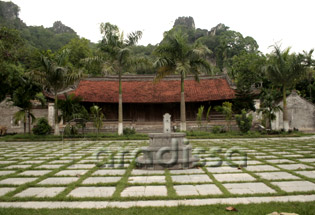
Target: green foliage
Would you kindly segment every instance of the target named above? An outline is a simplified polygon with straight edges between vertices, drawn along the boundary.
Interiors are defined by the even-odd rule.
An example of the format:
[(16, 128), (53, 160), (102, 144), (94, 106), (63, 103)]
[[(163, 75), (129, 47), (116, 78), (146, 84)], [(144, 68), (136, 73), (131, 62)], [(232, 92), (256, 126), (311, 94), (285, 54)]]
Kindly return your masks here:
[(127, 136), (136, 134), (136, 132), (134, 128), (129, 128), (127, 127), (123, 129), (123, 135), (126, 135)]
[(196, 120), (199, 128), (200, 129), (202, 122), (202, 118), (204, 110), (204, 106), (200, 106), (198, 109)]
[(94, 124), (94, 126), (97, 130), (97, 134), (99, 134), (99, 130), (102, 128), (104, 115), (102, 112), (102, 108), (98, 107), (100, 106), (94, 105), (90, 108), (90, 110), (92, 115), (92, 119), (94, 120), (93, 126)]
[(231, 121), (233, 117), (232, 104), (233, 103), (227, 102), (223, 102), (222, 106), (217, 106), (216, 105), (215, 110), (224, 114), (225, 118), (226, 122), (227, 120), (227, 125), (229, 129), (230, 132), (231, 130)]
[(246, 133), (251, 129), (253, 117), (250, 113), (249, 116), (246, 111), (247, 110), (242, 110), (241, 114), (237, 115), (235, 115), (236, 121), (239, 128), (242, 133)]
[(61, 118), (62, 116), (65, 122), (69, 122), (71, 120), (79, 118), (86, 119), (88, 119), (88, 113), (86, 109), (79, 103), (83, 100), (79, 97), (76, 97), (75, 94), (70, 94), (69, 96), (66, 92), (64, 95), (64, 99), (58, 101), (58, 109), (60, 109), (62, 111)]
[(8, 95), (12, 96), (13, 92), (19, 85), (20, 80), (19, 79), (24, 69), (18, 64), (18, 60), (24, 43), (23, 42), (18, 31), (4, 27), (0, 27), (0, 85), (0, 102)]
[(282, 110), (281, 106), (276, 104), (277, 99), (281, 97), (281, 95), (278, 91), (270, 89), (263, 89), (263, 90), (260, 95), (261, 104), (261, 108), (257, 111), (261, 113), (262, 113), (263, 119), (263, 124), (271, 130), (272, 130), (271, 122), (276, 119), (276, 117), (275, 113), (281, 111), (283, 111)]
[(77, 68), (82, 68), (84, 65), (85, 64), (81, 61), (86, 58), (91, 57), (92, 53), (90, 47), (89, 48), (90, 42), (90, 41), (84, 38), (73, 38), (69, 43), (65, 45), (62, 49), (66, 49), (69, 50), (69, 63), (73, 64), (71, 65)]
[(40, 118), (36, 120), (38, 121), (37, 122), (36, 124), (33, 128), (32, 130), (35, 135), (46, 135), (51, 133), (52, 129), (50, 125), (49, 126), (48, 122), (46, 118)]
[(217, 126), (213, 126), (212, 129), (212, 133), (216, 134), (221, 133), (225, 133), (222, 131), (224, 131), (222, 126), (215, 125)]
[(75, 125), (67, 124), (64, 129), (64, 135), (67, 136), (74, 136), (78, 134), (78, 129)]
[(171, 31), (166, 33), (162, 43), (155, 49), (155, 54), (159, 57), (154, 64), (154, 67), (157, 68), (157, 79), (160, 79), (167, 75), (172, 74), (177, 74), (184, 78), (190, 73), (194, 75), (197, 81), (198, 79), (198, 75), (203, 72), (205, 73), (209, 73), (211, 68), (206, 58), (211, 52), (207, 47), (198, 42), (197, 42), (192, 45), (188, 44), (188, 35), (180, 31)]
[(207, 110), (206, 117), (207, 122), (210, 122), (210, 116), (211, 106), (209, 106)]

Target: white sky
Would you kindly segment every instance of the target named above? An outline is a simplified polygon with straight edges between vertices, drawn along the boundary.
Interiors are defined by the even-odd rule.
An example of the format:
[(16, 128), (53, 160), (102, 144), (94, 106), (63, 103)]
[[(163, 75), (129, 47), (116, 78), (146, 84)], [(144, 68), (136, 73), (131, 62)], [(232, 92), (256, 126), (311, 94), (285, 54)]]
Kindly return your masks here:
[(206, 29), (208, 30), (220, 23), (223, 23), (231, 29), (242, 33), (244, 37), (249, 36), (253, 37), (259, 45), (261, 51), (265, 53), (272, 51), (269, 46), (281, 41), (283, 48), (291, 46), (293, 51), (298, 52), (304, 50), (308, 51), (315, 47), (315, 30), (314, 26), (315, 10), (315, 0), (159, 0), (155, 1), (151, 0), (38, 0), (11, 0), (20, 7), (20, 18), (28, 25), (42, 25), (46, 27), (51, 27), (54, 21), (59, 20), (76, 31), (81, 36), (95, 42), (99, 41), (101, 37), (99, 26), (101, 22), (109, 22), (116, 25), (126, 33), (137, 30), (143, 31), (143, 37), (138, 43), (142, 45), (159, 43), (162, 39), (164, 31), (171, 29), (176, 18), (180, 16), (192, 16), (195, 22), (196, 28)]

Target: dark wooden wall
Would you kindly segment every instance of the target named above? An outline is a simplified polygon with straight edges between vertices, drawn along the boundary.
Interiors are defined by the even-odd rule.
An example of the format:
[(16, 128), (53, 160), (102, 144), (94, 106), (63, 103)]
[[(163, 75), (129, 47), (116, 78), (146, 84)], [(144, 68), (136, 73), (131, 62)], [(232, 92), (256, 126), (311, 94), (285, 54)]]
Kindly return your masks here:
[[(180, 103), (157, 103), (159, 104), (151, 103), (123, 103), (123, 117), (124, 121), (141, 122), (163, 122), (163, 114), (167, 113), (171, 114), (172, 121), (180, 121)], [(218, 101), (214, 102), (186, 102), (186, 121), (192, 121), (196, 120), (196, 116), (198, 109), (201, 105), (205, 106), (204, 113), (204, 117), (205, 117), (208, 107), (212, 105), (212, 111), (214, 106), (221, 105), (222, 101)], [(108, 103), (99, 103), (95, 105), (97, 105), (101, 107), (105, 116), (106, 120), (111, 121), (118, 121), (118, 104)], [(85, 103), (84, 105), (88, 110), (94, 104)]]

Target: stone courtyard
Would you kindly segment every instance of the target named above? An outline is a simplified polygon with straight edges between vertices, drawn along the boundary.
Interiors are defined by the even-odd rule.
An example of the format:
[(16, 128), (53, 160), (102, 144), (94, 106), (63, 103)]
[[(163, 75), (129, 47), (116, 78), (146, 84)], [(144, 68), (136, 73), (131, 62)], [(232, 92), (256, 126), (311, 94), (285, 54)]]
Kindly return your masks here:
[(200, 158), (198, 167), (193, 169), (173, 170), (141, 170), (135, 168), (135, 156), (139, 148), (147, 145), (148, 141), (87, 141), (65, 142), (28, 142), (0, 143), (0, 207), (45, 208), (93, 208), (147, 206), (203, 205), (225, 203), (231, 204), (246, 203), (301, 201), (315, 201), (315, 136), (299, 138), (249, 139), (195, 140), (191, 140), (194, 155)]

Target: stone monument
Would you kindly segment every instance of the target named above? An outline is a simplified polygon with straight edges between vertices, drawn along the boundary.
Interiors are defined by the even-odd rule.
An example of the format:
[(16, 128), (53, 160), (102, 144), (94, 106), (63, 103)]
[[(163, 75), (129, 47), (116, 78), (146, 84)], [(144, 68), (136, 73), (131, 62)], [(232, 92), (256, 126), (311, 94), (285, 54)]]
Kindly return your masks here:
[(192, 149), (187, 139), (185, 138), (187, 134), (178, 132), (178, 133), (171, 132), (171, 115), (167, 113), (163, 116), (163, 133), (151, 133), (148, 135), (150, 139), (149, 143), (149, 147), (143, 148), (138, 152), (144, 154), (136, 159), (136, 164), (138, 168), (143, 169), (181, 169), (194, 168), (194, 163), (198, 161), (198, 159), (192, 156)]

